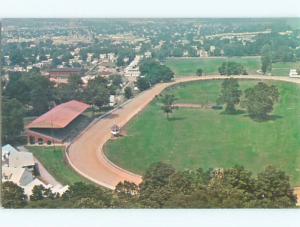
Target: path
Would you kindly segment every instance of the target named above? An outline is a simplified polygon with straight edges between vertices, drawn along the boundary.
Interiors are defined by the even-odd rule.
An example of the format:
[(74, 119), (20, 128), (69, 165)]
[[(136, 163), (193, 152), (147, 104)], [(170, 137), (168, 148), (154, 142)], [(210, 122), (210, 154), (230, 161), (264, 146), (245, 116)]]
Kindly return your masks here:
[[(109, 161), (104, 154), (102, 149), (103, 145), (111, 138), (110, 128), (114, 123), (122, 127), (133, 117), (142, 110), (159, 94), (166, 88), (173, 85), (186, 82), (220, 79), (224, 79), (229, 77), (217, 75), (218, 76), (187, 77), (177, 78), (174, 82), (158, 84), (152, 88), (140, 94), (122, 107), (112, 112), (111, 114), (97, 122), (86, 131), (71, 144), (67, 149), (67, 158), (71, 166), (80, 174), (95, 183), (106, 187), (112, 189), (120, 182), (127, 180), (139, 184), (142, 180), (141, 176), (134, 174), (119, 167)], [(300, 84), (300, 79), (294, 78), (256, 75), (245, 75), (241, 76), (233, 76), (238, 79), (273, 80), (289, 82)]]

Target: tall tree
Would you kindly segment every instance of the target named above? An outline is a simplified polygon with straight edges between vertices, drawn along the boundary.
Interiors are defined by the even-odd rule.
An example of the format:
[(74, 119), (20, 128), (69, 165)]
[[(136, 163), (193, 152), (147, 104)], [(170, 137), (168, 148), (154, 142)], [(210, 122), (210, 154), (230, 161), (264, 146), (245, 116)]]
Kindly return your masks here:
[(86, 90), (86, 99), (87, 103), (89, 103), (100, 108), (109, 103), (110, 92), (107, 86), (107, 80), (103, 78), (99, 77), (89, 81)]
[(254, 87), (246, 89), (245, 92), (245, 97), (242, 103), (242, 106), (246, 108), (250, 116), (255, 119), (259, 120), (263, 120), (267, 119), (268, 115), (268, 113), (272, 112), (274, 103), (278, 102), (279, 96), (279, 92), (277, 88), (273, 85), (270, 86), (262, 82), (257, 83)]
[(5, 182), (3, 182), (1, 188), (2, 186), (1, 202), (3, 207), (6, 208), (22, 208), (26, 206), (27, 202), (27, 198), (25, 194), (24, 193), (24, 189), (20, 187), (14, 183), (9, 181)]
[(272, 166), (268, 166), (263, 172), (259, 173), (257, 177), (256, 184), (255, 192), (256, 200), (250, 204), (255, 207), (270, 208), (276, 208), (291, 207), (295, 206), (296, 202), (296, 196), (293, 192), (293, 188), (291, 186), (289, 182), (289, 178), (284, 172), (279, 170)]
[(160, 100), (162, 104), (162, 109), (166, 114), (168, 120), (169, 118), (169, 114), (172, 113), (175, 108), (174, 105), (175, 100), (176, 102), (176, 97), (172, 94), (166, 94), (162, 96)]
[(3, 98), (2, 103), (2, 142), (7, 143), (14, 142), (21, 133), (23, 131), (24, 125), (23, 120), (25, 111), (22, 104), (17, 100), (15, 99), (11, 99)]
[(124, 90), (124, 95), (126, 99), (128, 99), (132, 98), (133, 94), (131, 87), (126, 87)]
[(221, 89), (221, 93), (217, 101), (217, 103), (224, 104), (226, 104), (225, 112), (231, 114), (236, 112), (235, 105), (239, 104), (242, 91), (240, 90), (238, 80), (233, 78), (228, 78), (230, 79), (226, 79), (222, 82)]
[(268, 72), (271, 72), (272, 68), (272, 50), (270, 45), (266, 45), (262, 48), (261, 55), (261, 69), (264, 75), (265, 74)]

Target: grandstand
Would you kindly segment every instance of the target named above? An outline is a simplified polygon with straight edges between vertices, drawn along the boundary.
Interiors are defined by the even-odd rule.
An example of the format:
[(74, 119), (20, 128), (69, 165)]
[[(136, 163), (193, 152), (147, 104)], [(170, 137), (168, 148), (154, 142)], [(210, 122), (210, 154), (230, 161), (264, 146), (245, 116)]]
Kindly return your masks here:
[(58, 105), (49, 111), (37, 118), (26, 126), (26, 131), (28, 143), (30, 145), (41, 145), (62, 144), (70, 141), (75, 137), (90, 123), (92, 119), (84, 114), (85, 111), (90, 108), (90, 105), (74, 100)]

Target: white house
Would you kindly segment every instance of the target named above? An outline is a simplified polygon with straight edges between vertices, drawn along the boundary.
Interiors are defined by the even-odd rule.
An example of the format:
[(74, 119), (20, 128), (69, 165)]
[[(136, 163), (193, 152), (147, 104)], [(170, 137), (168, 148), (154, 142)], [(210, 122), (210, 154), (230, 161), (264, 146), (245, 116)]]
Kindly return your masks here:
[(2, 146), (2, 161), (8, 160), (9, 155), (15, 153), (19, 152), (18, 151), (18, 150), (14, 148), (14, 147), (9, 144), (4, 145), (6, 146)]
[(289, 77), (296, 78), (300, 78), (300, 76), (297, 71), (296, 69), (290, 69), (289, 76)]
[(16, 168), (4, 166), (2, 166), (2, 182), (9, 181), (11, 181), (20, 186), (24, 186), (28, 184), (32, 181), (34, 180), (34, 178), (31, 172), (25, 168)]
[(32, 153), (28, 152), (17, 152), (10, 155), (9, 154), (8, 163), (9, 167), (18, 168), (25, 168), (31, 171), (35, 170), (34, 169), (35, 163), (34, 158)]

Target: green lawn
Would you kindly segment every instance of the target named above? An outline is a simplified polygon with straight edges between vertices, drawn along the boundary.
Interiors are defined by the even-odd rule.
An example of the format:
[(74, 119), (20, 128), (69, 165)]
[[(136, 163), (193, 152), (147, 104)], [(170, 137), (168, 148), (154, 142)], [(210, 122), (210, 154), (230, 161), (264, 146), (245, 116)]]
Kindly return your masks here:
[(34, 155), (44, 166), (54, 178), (58, 181), (63, 184), (69, 184), (69, 185), (76, 182), (88, 182), (84, 178), (77, 174), (66, 162), (64, 158), (64, 148), (60, 147), (56, 147), (54, 151), (53, 147), (33, 147), (28, 146), (27, 149), (34, 154)]
[(224, 62), (228, 60), (229, 61), (233, 61), (238, 62), (244, 65), (248, 73), (256, 73), (257, 70), (260, 69), (260, 57), (242, 57), (244, 58), (238, 57), (227, 58), (223, 57), (225, 58), (171, 58), (167, 59), (166, 64), (168, 66), (173, 70), (177, 77), (178, 76), (188, 76), (195, 75), (196, 71), (198, 68), (202, 68), (205, 74), (208, 75), (215, 74), (219, 74), (218, 69), (221, 65)]
[(290, 69), (296, 69), (300, 67), (300, 62), (279, 62), (277, 63), (273, 63), (272, 66), (272, 75), (279, 76), (288, 76), (289, 74)]
[[(170, 58), (166, 60), (166, 65), (171, 68), (177, 77), (190, 76), (195, 75), (198, 68), (202, 68), (206, 75), (219, 74), (218, 69), (224, 61), (234, 61), (243, 64), (249, 74), (257, 74), (257, 70), (261, 69), (261, 64), (260, 57), (235, 57), (227, 58), (222, 58)], [(288, 76), (290, 68), (300, 68), (300, 62), (288, 62), (286, 63), (280, 62), (272, 64), (272, 75), (277, 76)]]
[[(223, 115), (220, 110), (179, 109), (172, 115), (172, 119), (168, 121), (160, 109), (159, 103), (154, 101), (146, 110), (129, 123), (126, 127), (128, 135), (117, 140), (111, 141), (106, 144), (105, 150), (110, 160), (126, 169), (142, 174), (152, 162), (163, 161), (171, 164), (178, 169), (194, 169), (200, 167), (206, 168), (213, 167), (230, 167), (236, 164), (243, 165), (254, 172), (261, 171), (265, 166), (272, 164), (286, 171), (292, 178), (292, 183), (300, 186), (300, 159), (299, 155), (300, 141), (300, 87), (294, 84), (273, 82), (280, 90), (280, 103), (276, 105), (273, 115), (275, 120), (263, 122), (256, 122), (250, 119), (246, 114), (234, 115)], [(173, 88), (168, 91), (175, 94), (178, 99), (177, 103), (214, 103), (219, 93), (221, 81), (207, 81), (187, 84)], [(255, 83), (254, 81), (239, 81), (243, 89)]]

